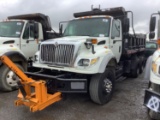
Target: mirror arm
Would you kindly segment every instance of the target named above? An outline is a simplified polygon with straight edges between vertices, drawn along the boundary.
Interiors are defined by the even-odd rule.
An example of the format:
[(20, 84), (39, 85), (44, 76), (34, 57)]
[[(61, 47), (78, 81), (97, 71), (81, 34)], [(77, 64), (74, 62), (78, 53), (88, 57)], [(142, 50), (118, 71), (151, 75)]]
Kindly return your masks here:
[(92, 43), (92, 54), (95, 54), (96, 53), (94, 49), (94, 45)]
[(134, 20), (133, 13), (132, 11), (126, 11), (127, 13), (131, 13), (132, 24), (131, 22), (133, 32), (135, 37), (136, 37), (136, 36), (133, 24), (134, 24)]

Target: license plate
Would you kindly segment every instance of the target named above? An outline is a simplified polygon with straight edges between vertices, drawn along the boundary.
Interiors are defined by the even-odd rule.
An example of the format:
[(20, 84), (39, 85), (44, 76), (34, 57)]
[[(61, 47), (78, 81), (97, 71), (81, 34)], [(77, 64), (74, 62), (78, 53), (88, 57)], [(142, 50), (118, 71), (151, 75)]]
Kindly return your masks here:
[(145, 92), (144, 105), (150, 109), (156, 112), (159, 112), (160, 114), (160, 95), (157, 93), (150, 90), (146, 90)]

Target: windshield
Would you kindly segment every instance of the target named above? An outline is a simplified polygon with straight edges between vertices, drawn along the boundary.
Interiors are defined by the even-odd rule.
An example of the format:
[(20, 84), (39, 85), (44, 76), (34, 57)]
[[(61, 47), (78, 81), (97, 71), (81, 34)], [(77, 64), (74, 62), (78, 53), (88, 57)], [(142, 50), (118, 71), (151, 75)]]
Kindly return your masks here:
[(90, 18), (86, 19), (83, 19), (73, 20), (69, 22), (65, 30), (63, 35), (66, 36), (86, 36), (101, 37), (107, 37), (109, 36), (110, 20), (111, 19), (105, 18)]
[(146, 43), (146, 48), (152, 49), (156, 49), (157, 48), (157, 44), (155, 43), (148, 42), (150, 43)]
[(4, 22), (0, 22), (0, 37), (20, 37), (23, 26), (24, 23), (22, 22), (17, 21), (19, 22), (16, 21), (6, 21)]

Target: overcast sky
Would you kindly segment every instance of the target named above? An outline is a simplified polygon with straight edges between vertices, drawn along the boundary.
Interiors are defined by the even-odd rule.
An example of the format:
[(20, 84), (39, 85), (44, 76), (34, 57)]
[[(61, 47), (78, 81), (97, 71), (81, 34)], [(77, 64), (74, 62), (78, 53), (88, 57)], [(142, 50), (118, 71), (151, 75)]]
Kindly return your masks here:
[(122, 6), (127, 10), (129, 10), (133, 11), (134, 15), (134, 27), (136, 32), (140, 32), (147, 33), (149, 28), (148, 27), (151, 13), (156, 12), (160, 10), (160, 0), (0, 0), (0, 19), (4, 19), (8, 16), (13, 15), (31, 13), (43, 13), (49, 16), (51, 20), (52, 26), (54, 29), (58, 29), (58, 22), (68, 20), (73, 18), (73, 13), (76, 12), (88, 11), (91, 10), (91, 5), (94, 5), (94, 7), (98, 7), (100, 4), (101, 8), (108, 8)]

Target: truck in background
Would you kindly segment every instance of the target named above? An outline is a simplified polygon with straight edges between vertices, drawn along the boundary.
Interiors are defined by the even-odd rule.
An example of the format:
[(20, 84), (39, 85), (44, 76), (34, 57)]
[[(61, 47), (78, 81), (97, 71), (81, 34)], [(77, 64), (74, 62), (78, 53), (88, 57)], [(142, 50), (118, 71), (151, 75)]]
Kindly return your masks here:
[[(32, 66), (36, 68), (41, 68), (41, 71), (35, 73), (27, 72), (26, 73), (28, 76), (38, 80), (41, 79), (46, 80), (47, 89), (49, 93), (53, 93), (58, 91), (62, 93), (89, 93), (92, 101), (98, 104), (104, 104), (110, 101), (115, 87), (115, 81), (119, 78), (123, 76), (131, 76), (135, 78), (143, 71), (145, 61), (144, 57), (145, 43), (145, 35), (141, 34), (137, 35), (134, 31), (133, 24), (133, 14), (131, 11), (127, 11), (122, 7), (115, 8), (111, 8), (103, 10), (99, 8), (92, 9), (91, 11), (76, 13), (74, 15), (75, 19), (69, 21), (65, 31), (60, 23), (60, 30), (63, 37), (48, 40), (41, 43), (39, 51), (35, 54), (35, 60)], [(129, 33), (130, 24), (130, 20), (127, 14), (131, 14), (131, 27), (133, 30), (133, 34)], [(64, 31), (64, 33), (61, 32)]]
[[(32, 58), (38, 49), (39, 44), (38, 42), (48, 39), (57, 37), (58, 33), (57, 35), (54, 31), (52, 31), (50, 20), (49, 17), (43, 14), (39, 13), (34, 13), (36, 14), (28, 14), (12, 16), (9, 16), (8, 19), (0, 22), (0, 54), (4, 54), (7, 53), (7, 56), (20, 68), (24, 71), (26, 71), (28, 62), (30, 62)], [(10, 70), (4, 65), (0, 62), (0, 90), (5, 91), (11, 91), (15, 89), (17, 89), (17, 83), (18, 77)], [(13, 54), (13, 50), (17, 52), (17, 54)]]
[(153, 40), (155, 41), (146, 41), (145, 54), (146, 60), (147, 60), (149, 56), (153, 55), (153, 54), (158, 48), (157, 41)]
[[(144, 79), (148, 80), (149, 82), (148, 89), (145, 90), (144, 105), (147, 107), (149, 116), (153, 119), (160, 120), (160, 51), (159, 47), (160, 43), (160, 13), (158, 12), (159, 13), (154, 13), (151, 15), (150, 22), (150, 32), (149, 37), (150, 39), (154, 39), (155, 38), (155, 34), (157, 34), (157, 40), (158, 48), (154, 53), (153, 55), (149, 57), (147, 61), (145, 74)], [(157, 26), (157, 31), (156, 31), (155, 27), (156, 28)], [(158, 23), (157, 25), (155, 24)], [(158, 21), (157, 19), (158, 17)]]

